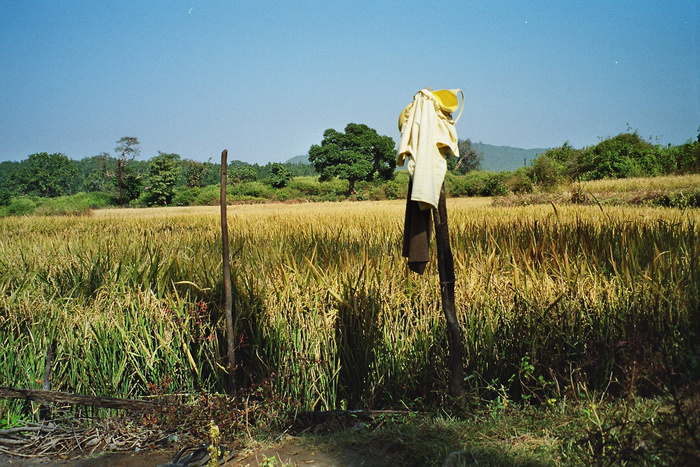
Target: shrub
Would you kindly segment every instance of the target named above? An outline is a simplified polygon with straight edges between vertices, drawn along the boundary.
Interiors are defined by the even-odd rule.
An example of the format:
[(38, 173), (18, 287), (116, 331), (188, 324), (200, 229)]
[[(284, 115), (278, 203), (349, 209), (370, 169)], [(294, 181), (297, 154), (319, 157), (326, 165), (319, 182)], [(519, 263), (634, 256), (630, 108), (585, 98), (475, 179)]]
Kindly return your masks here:
[(28, 197), (19, 197), (13, 199), (7, 208), (8, 215), (12, 215), (16, 216), (32, 214), (38, 205)]
[(175, 189), (171, 204), (175, 206), (188, 206), (195, 205), (197, 198), (201, 191), (201, 189), (196, 187), (191, 188), (181, 187), (174, 188)]
[(508, 193), (508, 189), (504, 183), (503, 178), (500, 174), (492, 174), (486, 181), (479, 192), (479, 196), (502, 196)]
[(509, 191), (515, 194), (528, 194), (533, 192), (534, 186), (525, 168), (519, 168), (511, 177), (506, 179), (505, 184)]
[(530, 177), (534, 183), (541, 186), (546, 189), (553, 188), (561, 181), (563, 172), (562, 168), (555, 160), (544, 154), (535, 159), (530, 170)]
[(485, 171), (474, 171), (462, 176), (452, 176), (448, 174), (445, 180), (446, 188), (449, 195), (454, 197), (473, 196), (478, 196), (492, 173)]
[(220, 184), (210, 185), (203, 188), (195, 198), (194, 205), (207, 206), (218, 205), (220, 200)]
[(406, 189), (402, 189), (402, 187), (395, 181), (389, 181), (384, 184), (384, 189), (387, 199), (398, 199), (406, 197)]
[(242, 183), (238, 183), (228, 187), (227, 192), (230, 196), (241, 198), (248, 198), (246, 197), (272, 199), (274, 190), (270, 187), (260, 182), (246, 182)]
[(311, 177), (296, 177), (290, 181), (288, 187), (301, 193), (307, 196), (315, 196), (321, 193), (319, 182)]

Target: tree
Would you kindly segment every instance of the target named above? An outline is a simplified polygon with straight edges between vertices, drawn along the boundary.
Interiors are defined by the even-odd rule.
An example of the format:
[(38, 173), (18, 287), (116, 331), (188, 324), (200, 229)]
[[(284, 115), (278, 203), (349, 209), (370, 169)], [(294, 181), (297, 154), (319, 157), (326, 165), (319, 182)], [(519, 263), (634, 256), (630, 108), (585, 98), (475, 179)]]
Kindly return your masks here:
[(148, 178), (150, 185), (147, 190), (148, 192), (147, 202), (150, 206), (154, 204), (163, 206), (168, 204), (172, 201), (174, 190), (178, 180), (180, 172), (180, 156), (176, 154), (163, 153), (159, 151), (159, 154), (151, 159)]
[(479, 170), (483, 161), (483, 156), (476, 151), (472, 146), (470, 139), (465, 140), (459, 140), (458, 145), (459, 153), (459, 157), (447, 157), (448, 168), (451, 172), (462, 175), (475, 170)]
[(123, 201), (124, 181), (125, 175), (124, 170), (128, 162), (133, 160), (140, 155), (140, 148), (138, 148), (139, 142), (136, 137), (123, 137), (117, 141), (118, 146), (114, 149), (118, 155), (117, 166), (120, 202), (120, 206), (123, 207)]
[(349, 123), (346, 127), (344, 133), (331, 129), (326, 129), (321, 145), (312, 145), (309, 151), (309, 160), (315, 167), (321, 181), (326, 181), (336, 177), (347, 180), (349, 184), (348, 190), (350, 194), (356, 193), (355, 186), (356, 181), (370, 181), (376, 176), (383, 180), (393, 180), (396, 164), (395, 142), (390, 136), (380, 136), (376, 131), (363, 124)]
[(238, 182), (239, 183), (251, 181), (256, 181), (258, 178), (258, 170), (253, 166), (247, 163), (239, 161), (234, 161), (229, 165), (228, 174), (228, 178), (232, 181)]
[(26, 160), (21, 163), (20, 167), (15, 174), (16, 181), (22, 192), (39, 196), (53, 197), (71, 194), (78, 174), (77, 170), (73, 162), (66, 155), (59, 153), (48, 154), (44, 152), (30, 155)]
[(88, 192), (105, 192), (109, 191), (113, 188), (114, 182), (113, 182), (117, 164), (117, 160), (104, 151), (98, 155), (84, 158), (78, 162), (78, 168), (82, 174), (82, 185), (81, 190)]
[(20, 193), (20, 187), (18, 186), (18, 182), (16, 174), (21, 169), (21, 163), (13, 161), (5, 161), (0, 163), (0, 187), (8, 191), (12, 195), (16, 195)]
[(268, 179), (271, 186), (278, 189), (286, 187), (289, 183), (293, 176), (291, 172), (282, 164), (278, 163), (272, 163), (270, 169), (270, 175)]
[(204, 186), (206, 173), (212, 163), (206, 162), (200, 162), (189, 159), (184, 159), (182, 162), (183, 175), (185, 180), (185, 185), (189, 188), (199, 188)]

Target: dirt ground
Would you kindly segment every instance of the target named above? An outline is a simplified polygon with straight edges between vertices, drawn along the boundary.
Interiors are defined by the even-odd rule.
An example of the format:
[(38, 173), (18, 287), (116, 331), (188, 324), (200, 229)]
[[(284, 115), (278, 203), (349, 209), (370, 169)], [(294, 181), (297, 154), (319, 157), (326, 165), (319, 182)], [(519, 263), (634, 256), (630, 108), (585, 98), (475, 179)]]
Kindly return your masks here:
[[(340, 453), (327, 453), (304, 445), (292, 439), (269, 448), (254, 450), (247, 450), (240, 452), (229, 462), (224, 465), (228, 467), (258, 467), (265, 459), (275, 458), (277, 466), (288, 465), (296, 466), (337, 467), (378, 467), (382, 465), (381, 459), (367, 456), (350, 450)], [(51, 467), (55, 466), (70, 467), (154, 467), (171, 461), (178, 449), (152, 451), (144, 450), (132, 453), (105, 453), (85, 458), (62, 459), (54, 458), (17, 457), (4, 454), (0, 454), (0, 466), (25, 467)]]

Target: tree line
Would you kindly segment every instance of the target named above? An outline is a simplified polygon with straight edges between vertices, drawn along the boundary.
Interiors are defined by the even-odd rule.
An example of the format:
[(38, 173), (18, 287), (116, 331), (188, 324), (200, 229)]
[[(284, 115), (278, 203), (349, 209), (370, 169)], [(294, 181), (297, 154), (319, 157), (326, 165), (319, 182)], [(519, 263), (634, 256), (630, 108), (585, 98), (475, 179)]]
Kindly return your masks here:
[[(178, 154), (161, 152), (147, 160), (140, 160), (140, 143), (136, 137), (125, 137), (118, 140), (113, 155), (106, 152), (79, 160), (73, 160), (60, 153), (36, 153), (19, 162), (7, 161), (0, 163), (0, 205), (7, 204), (12, 197), (29, 196), (51, 198), (82, 193), (102, 192), (113, 194), (113, 204), (169, 205), (178, 191), (200, 188), (220, 182), (220, 164), (181, 158)], [(303, 164), (282, 163), (252, 164), (235, 160), (230, 162), (228, 170), (230, 180), (234, 182), (257, 181), (278, 188), (285, 186), (292, 177), (315, 174), (313, 167)]]
[[(152, 206), (210, 204), (218, 201), (214, 190), (205, 193), (207, 187), (215, 187), (220, 181), (220, 164), (184, 159), (177, 154), (161, 152), (147, 160), (141, 160), (138, 138), (122, 137), (113, 151), (75, 161), (62, 154), (36, 153), (19, 162), (0, 162), (0, 206), (7, 206), (15, 196), (53, 198), (81, 193), (99, 193), (107, 195), (107, 205)], [(562, 146), (548, 150), (517, 170), (497, 173), (481, 171), (482, 157), (468, 139), (459, 141), (459, 157), (448, 154), (448, 174), (446, 185), (449, 196), (486, 196), (530, 193), (573, 181), (694, 173), (700, 173), (700, 135), (680, 145), (656, 145), (629, 131), (602, 140), (597, 144), (576, 150), (566, 141)], [(397, 179), (395, 144), (391, 137), (380, 135), (366, 125), (349, 123), (343, 132), (327, 129), (320, 144), (310, 146), (307, 163), (269, 163), (262, 165), (235, 160), (228, 165), (229, 193), (239, 199), (271, 199), (281, 201), (298, 198), (318, 200), (357, 199), (393, 199), (403, 196), (407, 179), (405, 174)], [(313, 182), (307, 178), (316, 176), (319, 181)]]

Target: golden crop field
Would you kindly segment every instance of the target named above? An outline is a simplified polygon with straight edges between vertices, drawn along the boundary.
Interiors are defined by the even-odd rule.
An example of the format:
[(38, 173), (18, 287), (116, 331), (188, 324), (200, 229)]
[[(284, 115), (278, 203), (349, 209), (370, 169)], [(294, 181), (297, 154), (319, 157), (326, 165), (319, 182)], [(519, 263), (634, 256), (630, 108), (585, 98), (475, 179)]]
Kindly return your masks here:
[[(466, 389), (486, 398), (499, 390), (558, 399), (584, 386), (623, 392), (630, 377), (644, 365), (662, 357), (681, 367), (697, 356), (700, 327), (700, 212), (696, 210), (576, 206), (492, 207), (487, 199), (448, 199), (449, 226), (456, 271), (456, 309), (464, 332)], [(224, 389), (225, 348), (219, 207), (100, 210), (87, 217), (34, 217), (0, 218), (0, 386), (41, 388), (47, 346), (52, 347), (52, 389), (88, 394), (141, 397), (157, 392), (176, 393)], [(244, 386), (269, 379), (280, 395), (298, 401), (302, 408), (383, 407), (428, 403), (443, 396), (447, 379), (445, 321), (442, 314), (435, 257), (423, 277), (409, 272), (401, 255), (404, 201), (234, 205), (228, 209), (240, 384)], [(0, 410), (20, 410), (19, 404), (5, 404)]]

